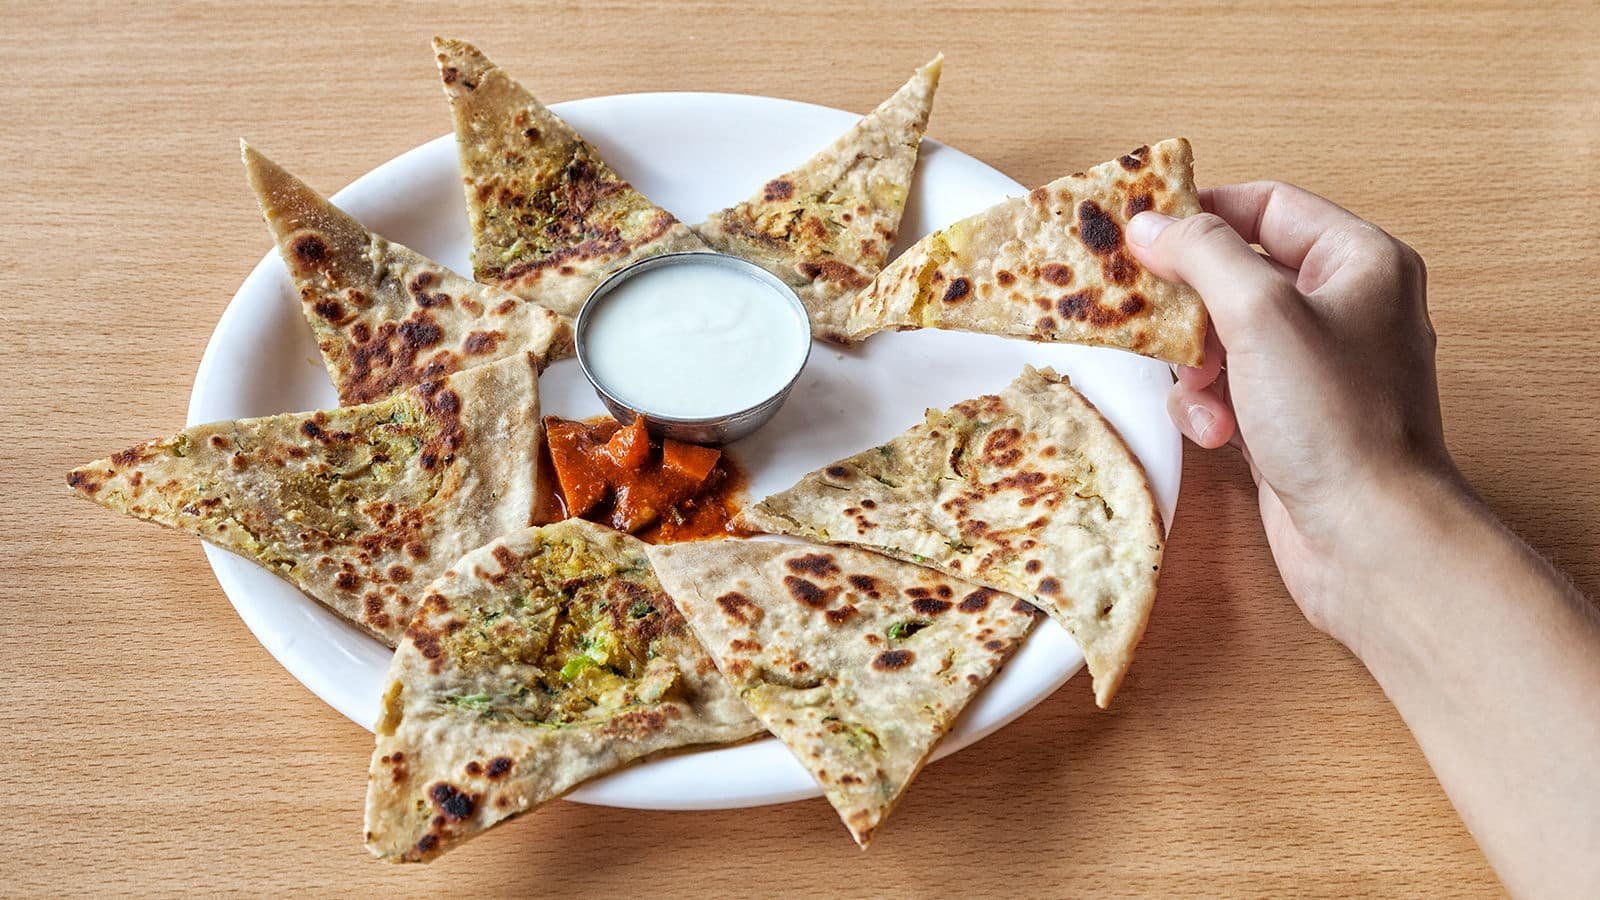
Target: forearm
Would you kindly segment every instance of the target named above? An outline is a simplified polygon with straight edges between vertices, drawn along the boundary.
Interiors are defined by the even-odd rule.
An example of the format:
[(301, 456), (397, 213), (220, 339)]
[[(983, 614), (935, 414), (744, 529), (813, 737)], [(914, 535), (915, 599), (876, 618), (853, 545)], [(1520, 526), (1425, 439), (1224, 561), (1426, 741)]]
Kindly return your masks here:
[(1413, 548), (1418, 558), (1376, 568), (1355, 648), (1411, 728), (1445, 790), (1508, 887), (1519, 894), (1576, 895), (1600, 885), (1600, 616), (1566, 579), (1495, 520), (1489, 511), (1460, 491), (1436, 487), (1395, 514), (1410, 538), (1394, 545)]

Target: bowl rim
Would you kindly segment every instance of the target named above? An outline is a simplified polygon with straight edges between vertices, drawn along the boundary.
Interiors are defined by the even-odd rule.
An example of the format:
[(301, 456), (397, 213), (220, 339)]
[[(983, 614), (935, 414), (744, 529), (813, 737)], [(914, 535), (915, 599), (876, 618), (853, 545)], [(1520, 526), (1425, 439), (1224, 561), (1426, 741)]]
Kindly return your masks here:
[[(809, 360), (814, 342), (810, 335), (810, 314), (793, 288), (767, 269), (743, 258), (718, 251), (708, 249), (670, 252), (641, 258), (607, 275), (586, 297), (573, 326), (573, 343), (574, 355), (585, 378), (605, 402), (629, 410), (651, 422), (688, 426), (716, 426), (741, 420), (760, 411), (787, 396), (803, 374)], [(763, 282), (786, 301), (797, 316), (805, 338), (804, 351), (791, 377), (780, 387), (759, 401), (740, 409), (708, 416), (686, 417), (659, 414), (622, 399), (606, 387), (590, 366), (585, 354), (585, 344), (593, 313), (617, 284), (651, 269), (684, 263), (692, 258), (699, 260), (715, 259), (718, 265), (741, 270)]]

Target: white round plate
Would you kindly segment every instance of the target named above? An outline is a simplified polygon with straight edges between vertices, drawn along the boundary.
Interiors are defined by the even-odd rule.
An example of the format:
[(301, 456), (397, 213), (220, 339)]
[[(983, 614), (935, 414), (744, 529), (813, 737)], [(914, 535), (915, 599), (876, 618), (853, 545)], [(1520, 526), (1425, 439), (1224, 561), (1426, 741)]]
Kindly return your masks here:
[[(849, 352), (820, 343), (786, 405), (774, 422), (730, 450), (749, 475), (751, 501), (785, 488), (816, 467), (882, 442), (921, 420), (923, 411), (1003, 388), (1028, 363), (1063, 371), (1113, 422), (1144, 464), (1166, 521), (1171, 522), (1181, 474), (1181, 439), (1164, 411), (1170, 373), (1164, 364), (1122, 352), (926, 330), (882, 335)], [(781, 99), (708, 93), (647, 93), (572, 101), (554, 106), (620, 173), (656, 202), (691, 224), (748, 196), (765, 181), (801, 162), (857, 121), (854, 113)], [(253, 269), (222, 316), (200, 364), (188, 414), (190, 424), (338, 405), (286, 270), (274, 250)], [(204, 549), (226, 595), (265, 648), (311, 691), (369, 731), (376, 721), (389, 650), (250, 561), (207, 545)], [(568, 795), (568, 800), (656, 810), (726, 808), (791, 801), (821, 794), (815, 783), (779, 742), (770, 740), (664, 758), (597, 779)], [(469, 272), (470, 239), (453, 138), (444, 136), (370, 171), (332, 198), (367, 226), (458, 271)], [(1014, 719), (1055, 690), (1082, 666), (1082, 655), (1061, 627), (1046, 620), (972, 704), (934, 753), (936, 758), (963, 748)], [(1023, 191), (1023, 186), (970, 156), (931, 140), (924, 141), (896, 252), (926, 233)], [(573, 418), (602, 414), (602, 407), (572, 359), (554, 364), (540, 381), (542, 411)]]

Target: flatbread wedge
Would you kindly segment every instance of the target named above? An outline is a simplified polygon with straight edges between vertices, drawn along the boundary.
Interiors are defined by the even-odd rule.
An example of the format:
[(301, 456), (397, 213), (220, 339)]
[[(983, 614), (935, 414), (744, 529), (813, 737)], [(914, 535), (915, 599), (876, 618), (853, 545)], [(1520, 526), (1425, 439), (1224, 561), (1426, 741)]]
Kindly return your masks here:
[(896, 238), (942, 66), (942, 54), (919, 69), (901, 88), (829, 145), (797, 168), (772, 179), (746, 201), (712, 215), (694, 230), (714, 249), (744, 257), (768, 269), (795, 289), (809, 311), (815, 336), (843, 343), (851, 299), (882, 269)]
[(693, 745), (731, 742), (761, 731), (699, 645), (655, 578), (641, 540), (576, 519), (513, 532), (463, 557), (426, 590), (424, 603), (392, 660), (368, 783), (365, 838), (372, 853), (392, 861), (427, 861), (509, 817), (526, 812), (588, 780), (651, 754)]
[(887, 329), (937, 328), (1114, 347), (1182, 365), (1201, 365), (1207, 318), (1199, 297), (1191, 288), (1159, 279), (1140, 265), (1125, 246), (1123, 228), (1134, 215), (1147, 209), (1182, 218), (1201, 212), (1192, 177), (1192, 153), (1189, 143), (1180, 137), (1144, 147), (1087, 171), (1065, 177), (924, 237), (855, 297), (846, 329), (853, 340)]
[(566, 355), (571, 346), (571, 323), (558, 314), (499, 289), (471, 281), (416, 252), (373, 233), (300, 180), (242, 141), (241, 150), (248, 177), (299, 295), (342, 405), (366, 403), (461, 370), (529, 351), (542, 363)]
[(421, 597), (420, 590), (465, 551), (531, 521), (537, 488), (540, 425), (537, 396), (537, 359), (527, 353), (461, 372), (370, 404), (201, 425), (120, 452), (70, 472), (67, 483), (81, 495), (112, 510), (181, 530), (255, 561), (390, 646), (397, 644)]
[(592, 146), (474, 46), (459, 40), (435, 38), (433, 44), (445, 91), (454, 117), (461, 169), (474, 244), (472, 262), (476, 280), (495, 284), (571, 318), (576, 316), (589, 292), (606, 274), (634, 260), (660, 253), (706, 249), (704, 244), (672, 214), (650, 202), (602, 160)]
[(1016, 598), (923, 568), (859, 550), (759, 541), (724, 540), (652, 547), (658, 576), (733, 687), (768, 730), (783, 741), (818, 782), (859, 845), (865, 849), (932, 750), (970, 700), (998, 669), (1034, 624), (1036, 610)]
[(1142, 466), (1113, 428), (1085, 398), (1053, 371), (1029, 368), (1003, 392), (962, 402), (945, 411), (928, 410), (925, 421), (886, 443), (810, 473), (791, 489), (768, 497), (743, 512), (735, 523), (746, 528), (827, 542), (859, 545), (1028, 599), (1066, 627), (1084, 652), (1098, 706), (1106, 707), (1125, 674), (1153, 606), (1164, 542), (1160, 518)]

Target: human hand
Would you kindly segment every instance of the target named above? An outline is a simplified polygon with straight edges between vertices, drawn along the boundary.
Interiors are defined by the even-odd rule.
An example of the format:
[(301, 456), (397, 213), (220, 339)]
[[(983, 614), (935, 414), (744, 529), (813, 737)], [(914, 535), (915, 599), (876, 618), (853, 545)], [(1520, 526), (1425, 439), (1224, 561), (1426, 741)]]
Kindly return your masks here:
[(1353, 583), (1380, 574), (1387, 561), (1403, 567), (1407, 514), (1443, 493), (1466, 492), (1444, 445), (1434, 364), (1435, 336), (1427, 315), (1424, 262), (1410, 247), (1326, 199), (1288, 184), (1257, 182), (1205, 190), (1200, 200), (1207, 213), (1179, 220), (1146, 211), (1131, 221), (1127, 238), (1136, 257), (1160, 277), (1189, 284), (1201, 295), (1213, 321), (1203, 367), (1179, 367), (1168, 410), (1185, 435), (1203, 448), (1237, 445), (1251, 465), (1268, 540), (1287, 587), (1310, 621), (1360, 654), (1360, 636), (1370, 585)]

